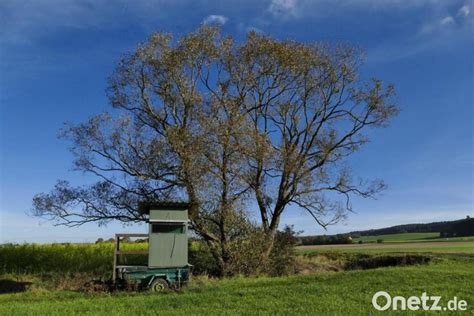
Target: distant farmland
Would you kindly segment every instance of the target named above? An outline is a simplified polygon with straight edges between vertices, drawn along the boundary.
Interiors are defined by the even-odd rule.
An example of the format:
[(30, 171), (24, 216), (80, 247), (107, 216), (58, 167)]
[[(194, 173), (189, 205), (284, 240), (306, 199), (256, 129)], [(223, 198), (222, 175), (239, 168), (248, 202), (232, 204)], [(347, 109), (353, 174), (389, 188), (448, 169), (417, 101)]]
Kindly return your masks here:
[(376, 242), (380, 240), (384, 243), (414, 242), (453, 241), (474, 241), (474, 236), (468, 237), (454, 237), (446, 238), (440, 237), (440, 232), (429, 232), (425, 233), (407, 233), (391, 234), (372, 236), (362, 236), (353, 239), (354, 244), (360, 241), (364, 243)]
[(310, 245), (300, 246), (297, 248), (300, 253), (324, 252), (333, 251), (359, 253), (434, 253), (438, 254), (442, 253), (449, 254), (474, 254), (474, 236), (468, 237), (460, 237), (444, 238), (440, 237), (440, 233), (433, 232), (431, 233), (408, 233), (392, 234), (373, 236), (363, 236), (353, 239), (353, 244), (316, 245)]
[(377, 240), (381, 240), (384, 242), (413, 242), (428, 241), (432, 241), (432, 240), (440, 237), (440, 232), (429, 232), (427, 233), (404, 233), (394, 234), (376, 235), (362, 236), (355, 238), (353, 238), (353, 242), (356, 243), (360, 241), (367, 243), (368, 242), (377, 242)]

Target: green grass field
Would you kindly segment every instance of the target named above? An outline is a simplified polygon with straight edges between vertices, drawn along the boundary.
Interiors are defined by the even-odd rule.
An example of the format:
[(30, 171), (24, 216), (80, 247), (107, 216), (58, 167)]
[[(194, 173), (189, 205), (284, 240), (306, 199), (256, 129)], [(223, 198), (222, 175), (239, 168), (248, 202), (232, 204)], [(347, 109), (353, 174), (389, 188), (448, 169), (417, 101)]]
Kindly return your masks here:
[[(347, 315), (368, 315), (376, 312), (371, 305), (371, 298), (376, 291), (384, 290), (392, 295), (413, 296), (421, 296), (422, 292), (432, 295), (442, 296), (441, 304), (455, 296), (468, 302), (468, 311), (459, 314), (471, 315), (474, 311), (474, 273), (472, 258), (441, 258), (428, 265), (403, 267), (390, 267), (371, 270), (338, 272), (273, 278), (238, 278), (215, 281), (205, 281), (195, 280), (192, 286), (177, 293), (157, 294), (147, 293), (91, 294), (64, 291), (58, 292), (32, 292), (0, 295), (0, 315), (36, 315), (40, 314), (57, 315), (85, 314), (92, 315), (165, 315), (172, 314), (189, 315), (202, 314), (211, 315), (234, 314), (314, 314)], [(423, 310), (418, 314), (427, 314)], [(383, 314), (394, 314), (388, 311)]]
[(297, 247), (298, 251), (302, 253), (323, 252), (329, 252), (333, 251), (355, 253), (423, 253), (446, 254), (474, 254), (474, 241), (470, 241), (466, 242), (422, 242), (416, 243), (412, 242), (404, 243), (399, 242), (395, 243), (382, 243), (352, 244), (330, 245), (301, 246)]
[(434, 241), (439, 242), (444, 241), (448, 242), (459, 241), (474, 241), (474, 236), (468, 237), (456, 237), (444, 238), (440, 237), (440, 233), (434, 232), (430, 232), (426, 233), (409, 233), (391, 234), (372, 236), (363, 236), (353, 239), (353, 243), (357, 243), (362, 240), (362, 242), (367, 243), (377, 242), (377, 240), (383, 240), (383, 243), (412, 242), (432, 242)]
[(435, 232), (433, 233), (411, 233), (391, 234), (372, 236), (363, 236), (353, 239), (354, 244), (361, 240), (364, 242), (375, 242), (381, 238), (384, 242), (406, 242), (415, 241), (413, 242), (421, 241), (430, 240), (434, 238), (439, 238), (440, 234)]
[[(296, 248), (301, 253), (326, 252), (336, 251), (350, 253), (367, 253), (371, 254), (380, 253), (422, 253), (445, 254), (474, 254), (474, 236), (468, 237), (463, 237), (443, 238), (439, 237), (439, 233), (404, 233), (402, 234), (393, 234), (373, 236), (362, 236), (359, 238), (354, 238), (352, 244), (326, 245), (316, 245), (300, 246)], [(382, 243), (377, 243), (377, 240), (382, 240)], [(358, 244), (361, 239), (363, 244)]]

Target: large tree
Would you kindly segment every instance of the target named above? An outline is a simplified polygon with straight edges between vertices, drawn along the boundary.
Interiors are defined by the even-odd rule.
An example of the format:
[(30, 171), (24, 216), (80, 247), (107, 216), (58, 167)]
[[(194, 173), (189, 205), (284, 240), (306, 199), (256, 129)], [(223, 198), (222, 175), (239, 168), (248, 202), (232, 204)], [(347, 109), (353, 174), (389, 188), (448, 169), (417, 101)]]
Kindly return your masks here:
[(56, 220), (58, 224), (79, 225), (89, 222), (104, 224), (111, 220), (134, 222), (144, 221), (138, 204), (172, 199), (187, 200), (190, 204), (189, 211), (193, 229), (207, 242), (223, 275), (231, 259), (230, 243), (241, 236), (249, 220), (249, 212), (254, 207), (260, 218), (264, 235), (262, 261), (271, 253), (282, 213), (291, 205), (306, 210), (319, 225), (324, 226), (338, 222), (351, 209), (350, 196), (371, 197), (384, 187), (382, 182), (353, 181), (349, 168), (345, 167), (346, 158), (367, 142), (366, 132), (370, 127), (382, 127), (398, 111), (393, 99), (393, 88), (376, 79), (366, 81), (357, 77), (361, 63), (361, 53), (349, 45), (330, 45), (277, 40), (251, 31), (243, 43), (237, 43), (230, 37), (222, 37), (218, 28), (205, 26), (175, 41), (168, 34), (155, 33), (132, 54), (126, 56), (120, 61), (110, 79), (107, 93), (112, 106), (119, 110), (117, 115), (103, 113), (82, 124), (67, 127), (62, 134), (71, 140), (76, 169), (97, 177), (98, 181), (88, 186), (74, 187), (61, 180), (50, 193), (36, 195), (33, 201), (35, 214)]

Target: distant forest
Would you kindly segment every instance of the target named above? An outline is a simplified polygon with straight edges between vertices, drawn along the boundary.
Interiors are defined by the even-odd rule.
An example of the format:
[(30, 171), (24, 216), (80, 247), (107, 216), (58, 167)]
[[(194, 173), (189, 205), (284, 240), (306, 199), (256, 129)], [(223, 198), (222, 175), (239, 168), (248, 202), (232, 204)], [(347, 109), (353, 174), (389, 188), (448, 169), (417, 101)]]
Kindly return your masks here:
[(468, 216), (464, 219), (450, 221), (436, 222), (421, 224), (410, 224), (400, 225), (384, 228), (359, 231), (353, 231), (345, 234), (329, 235), (305, 236), (301, 236), (299, 237), (301, 244), (306, 245), (329, 244), (337, 244), (352, 243), (352, 238), (356, 238), (362, 236), (375, 236), (391, 234), (410, 233), (416, 233), (439, 232), (441, 237), (453, 237), (474, 236), (474, 219)]
[[(422, 224), (411, 224), (399, 225), (386, 228), (366, 230), (362, 231), (355, 231), (344, 234), (352, 237), (365, 236), (374, 236), (390, 234), (409, 233), (439, 232), (443, 234), (455, 233), (456, 230), (463, 230), (458, 233), (463, 233), (466, 229), (466, 234), (457, 234), (457, 236), (469, 236), (474, 235), (474, 218), (470, 218), (469, 215), (467, 218), (453, 221), (434, 222), (430, 223)], [(459, 229), (464, 227), (465, 229)]]

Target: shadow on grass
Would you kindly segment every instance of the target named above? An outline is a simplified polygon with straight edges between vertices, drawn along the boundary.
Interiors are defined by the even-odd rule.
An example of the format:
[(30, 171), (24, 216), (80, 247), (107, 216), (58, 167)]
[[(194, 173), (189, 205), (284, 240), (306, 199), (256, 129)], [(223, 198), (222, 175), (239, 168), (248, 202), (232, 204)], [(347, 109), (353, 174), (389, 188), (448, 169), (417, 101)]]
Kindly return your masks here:
[(21, 282), (12, 280), (4, 279), (0, 279), (0, 294), (24, 292), (29, 288), (27, 287), (33, 283), (30, 282)]

